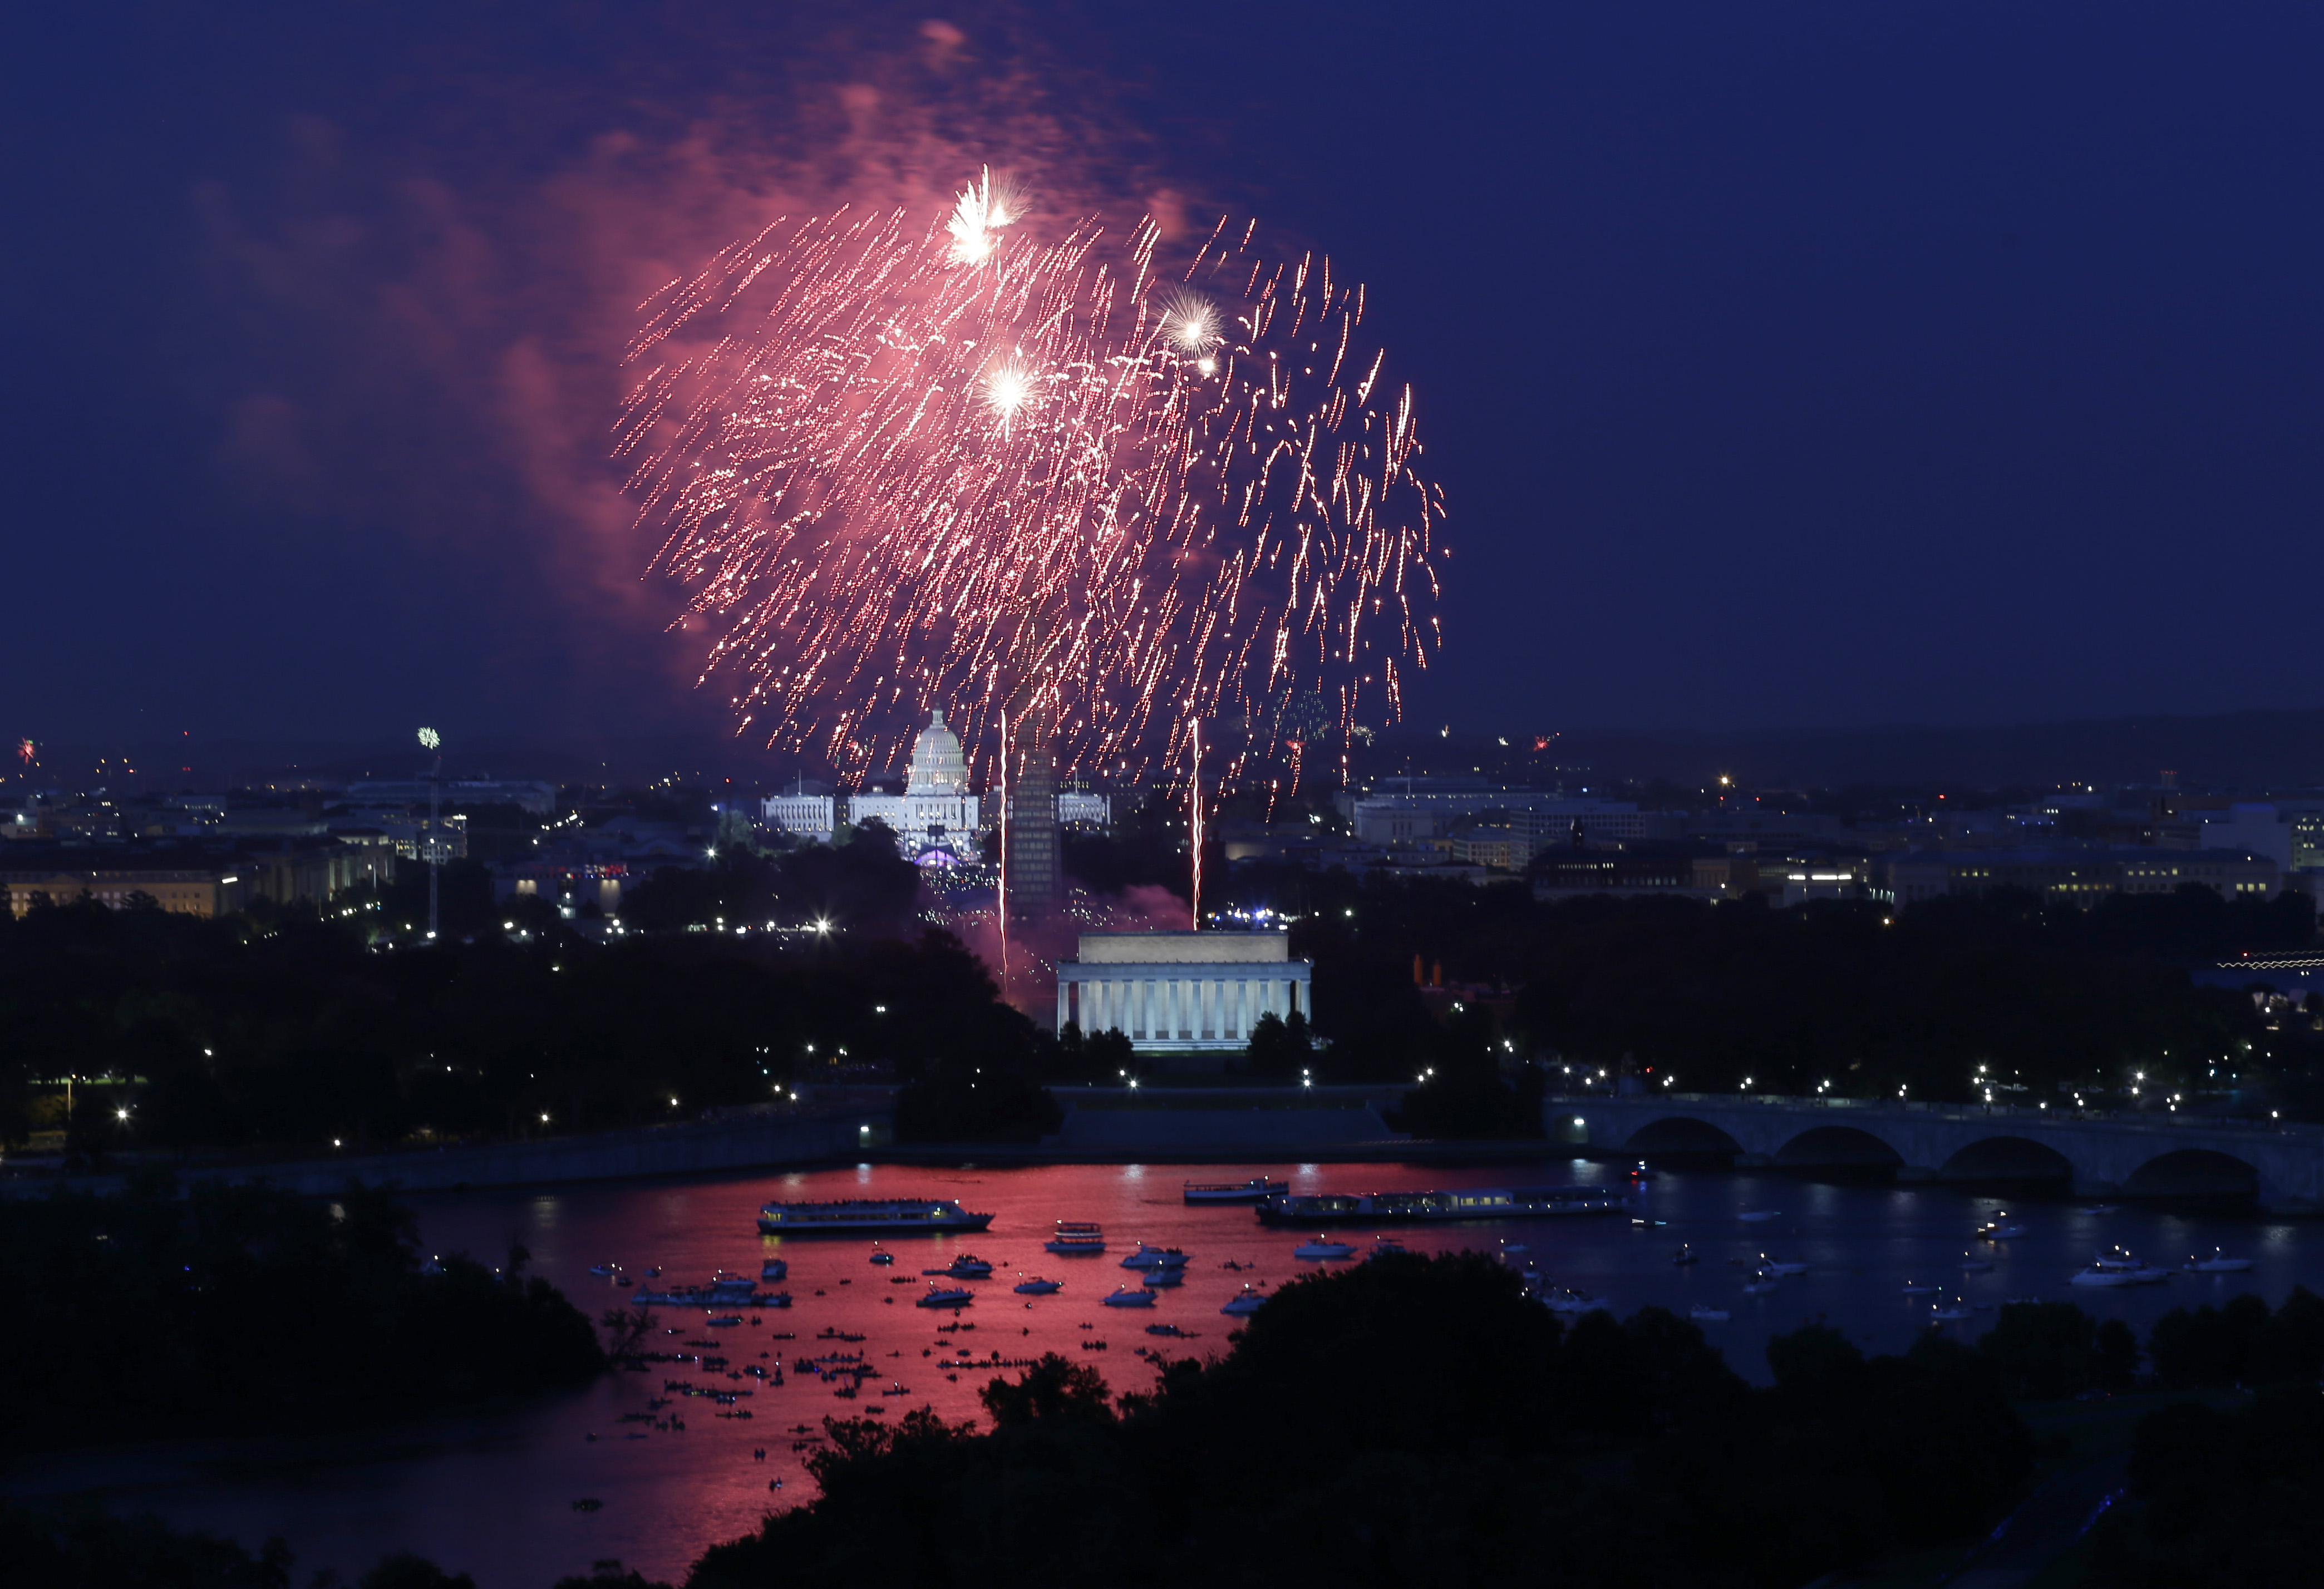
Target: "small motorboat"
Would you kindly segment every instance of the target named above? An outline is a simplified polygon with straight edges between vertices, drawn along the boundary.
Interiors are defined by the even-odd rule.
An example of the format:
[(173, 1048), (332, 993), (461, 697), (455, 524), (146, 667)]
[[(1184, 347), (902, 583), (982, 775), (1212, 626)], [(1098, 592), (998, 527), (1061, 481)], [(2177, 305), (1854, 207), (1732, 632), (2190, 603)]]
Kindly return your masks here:
[(1355, 1250), (1351, 1245), (1331, 1241), (1320, 1235), (1295, 1245), (1293, 1256), (1298, 1260), (1315, 1261), (1343, 1259), (1352, 1256)]
[(1180, 1327), (1173, 1324), (1157, 1324), (1145, 1327), (1145, 1332), (1150, 1336), (1171, 1337), (1183, 1337), (1185, 1333)]
[(1404, 1254), (1406, 1251), (1403, 1244), (1392, 1238), (1382, 1237), (1375, 1240), (1367, 1254), (1368, 1259), (1376, 1259), (1394, 1254)]
[(1141, 1276), (1141, 1284), (1148, 1288), (1166, 1288), (1182, 1285), (1185, 1281), (1185, 1270), (1175, 1266), (1149, 1270)]
[(1954, 1322), (1968, 1319), (1972, 1310), (1961, 1300), (1956, 1300), (1947, 1303), (1932, 1305), (1930, 1318), (1932, 1323)]
[(2143, 1263), (2118, 1245), (2094, 1258), (2091, 1267), (2110, 1271), (2135, 1271), (2146, 1267)]
[(626, 1274), (615, 1277), (614, 1282), (617, 1287), (627, 1288), (634, 1286), (635, 1281)]
[(706, 1319), (706, 1325), (711, 1327), (738, 1327), (743, 1322), (740, 1315), (730, 1315)]
[(1499, 1243), (1499, 1249), (1504, 1254), (1526, 1253), (1527, 1249), (1526, 1244), (1520, 1242), (1511, 1242), (1505, 1239)]
[(1756, 1272), (1741, 1289), (1744, 1295), (1750, 1296), (1763, 1295), (1774, 1292), (1779, 1289), (1779, 1282), (1775, 1278), (1762, 1272)]
[(1061, 1290), (1061, 1283), (1039, 1277), (1033, 1277), (1020, 1281), (1013, 1287), (1015, 1293), (1028, 1295), (1047, 1295), (1056, 1293)]
[(1153, 1306), (1156, 1300), (1154, 1292), (1146, 1289), (1123, 1287), (1117, 1290), (1103, 1300), (1103, 1305), (1110, 1307), (1132, 1307), (1142, 1308)]
[(763, 1282), (778, 1282), (788, 1279), (788, 1261), (778, 1258), (765, 1261), (762, 1264), (760, 1279)]
[(993, 1264), (971, 1254), (964, 1254), (957, 1256), (943, 1268), (922, 1271), (924, 1276), (944, 1276), (956, 1279), (989, 1277), (992, 1272)]
[(1125, 1256), (1120, 1266), (1133, 1269), (1150, 1270), (1168, 1267), (1183, 1268), (1188, 1261), (1185, 1254), (1177, 1248), (1157, 1248), (1141, 1242), (1133, 1253)]
[(1606, 1299), (1591, 1296), (1572, 1288), (1556, 1288), (1543, 1299), (1554, 1313), (1575, 1315), (1599, 1310), (1611, 1311), (1613, 1304)]
[(894, 1255), (875, 1244), (869, 1260), (872, 1263), (878, 1265), (889, 1265), (894, 1263)]
[(1683, 1266), (1690, 1265), (1699, 1262), (1699, 1255), (1692, 1250), (1691, 1246), (1683, 1245), (1673, 1253), (1672, 1261), (1674, 1265)]
[(1902, 1287), (1903, 1294), (1909, 1296), (1927, 1295), (1936, 1293), (1941, 1288), (1934, 1284), (1907, 1280)]
[(1628, 1179), (1636, 1182), (1642, 1182), (1653, 1180), (1654, 1176), (1646, 1162), (1641, 1159), (1628, 1174)]
[(1783, 1260), (1772, 1260), (1762, 1254), (1759, 1267), (1765, 1273), (1779, 1277), (1797, 1276), (1807, 1272), (1810, 1265), (1803, 1259)]
[(644, 1272), (645, 1279), (659, 1279), (664, 1272), (660, 1266), (653, 1266), (648, 1268)]
[(1266, 1304), (1268, 1298), (1255, 1285), (1246, 1283), (1235, 1297), (1224, 1305), (1220, 1311), (1223, 1314), (1235, 1317), (1246, 1317), (1256, 1312)]
[(2202, 1273), (2247, 1272), (2253, 1266), (2253, 1261), (2247, 1258), (2230, 1257), (2225, 1254), (2222, 1249), (2215, 1248), (2213, 1256), (2207, 1258), (2190, 1257), (2186, 1266), (2190, 1272)]
[(1738, 1217), (1741, 1221), (1748, 1223), (1763, 1223), (1781, 1217), (1781, 1210), (1757, 1209), (1742, 1211)]
[(1959, 1266), (1964, 1273), (1991, 1272), (1995, 1266), (1991, 1260), (1978, 1257), (1971, 1254), (1965, 1254)]
[(932, 1285), (925, 1295), (917, 1300), (916, 1305), (924, 1308), (955, 1308), (967, 1305), (973, 1300), (973, 1293), (964, 1287)]
[(2070, 1278), (2070, 1283), (2077, 1286), (2110, 1288), (2126, 1286), (2137, 1283), (2135, 1271), (2117, 1269), (2105, 1269), (2093, 1266), (2079, 1272)]
[(591, 1275), (601, 1277), (611, 1277), (622, 1272), (619, 1263), (605, 1263), (590, 1266), (588, 1272)]
[(1732, 1317), (1729, 1311), (1714, 1308), (1703, 1303), (1698, 1303), (1690, 1308), (1689, 1318), (1697, 1322), (1729, 1322)]
[(2014, 1239), (2024, 1235), (2024, 1227), (2011, 1222), (2006, 1211), (1997, 1212), (1995, 1217), (1978, 1227), (1974, 1234), (1979, 1239), (1993, 1241)]

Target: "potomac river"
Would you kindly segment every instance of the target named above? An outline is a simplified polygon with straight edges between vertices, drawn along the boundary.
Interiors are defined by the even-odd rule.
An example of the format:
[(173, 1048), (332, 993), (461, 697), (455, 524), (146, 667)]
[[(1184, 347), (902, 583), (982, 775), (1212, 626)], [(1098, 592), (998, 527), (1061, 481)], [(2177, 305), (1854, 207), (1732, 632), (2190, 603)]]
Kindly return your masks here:
[[(788, 1260), (790, 1309), (744, 1309), (742, 1326), (710, 1328), (702, 1311), (657, 1309), (659, 1347), (712, 1340), (728, 1369), (657, 1364), (521, 1410), (325, 1439), (190, 1443), (53, 1455), (18, 1465), (6, 1482), (14, 1494), (84, 1493), (256, 1543), (280, 1533), (298, 1554), (300, 1580), (327, 1566), (352, 1579), (389, 1549), (411, 1548), (491, 1589), (537, 1589), (606, 1557), (675, 1582), (705, 1545), (752, 1529), (765, 1511), (812, 1497), (792, 1430), (832, 1414), (893, 1417), (923, 1404), (954, 1420), (978, 1414), (977, 1390), (1006, 1364), (1053, 1351), (1097, 1365), (1118, 1390), (1144, 1388), (1153, 1376), (1141, 1347), (1177, 1355), (1223, 1352), (1235, 1322), (1218, 1310), (1249, 1280), (1270, 1288), (1318, 1266), (1292, 1257), (1301, 1232), (1262, 1227), (1248, 1206), (1186, 1207), (1181, 1184), (1271, 1175), (1299, 1191), (1618, 1182), (1629, 1164), (1563, 1158), (1501, 1167), (1309, 1163), (924, 1168), (881, 1164), (674, 1181), (411, 1196), (427, 1248), (497, 1261), (512, 1237), (531, 1249), (534, 1265), (593, 1316), (628, 1295), (591, 1266), (662, 1267), (661, 1284), (700, 1282), (720, 1269), (753, 1276), (770, 1256)], [(2144, 1331), (2166, 1309), (2255, 1290), (2275, 1303), (2297, 1282), (2324, 1288), (2324, 1225), (1997, 1199), (1947, 1187), (1818, 1183), (1774, 1173), (1661, 1170), (1637, 1189), (1635, 1215), (1467, 1224), (1334, 1227), (1361, 1255), (1377, 1232), (1416, 1252), (1517, 1245), (1554, 1283), (1605, 1299), (1621, 1315), (1646, 1304), (1726, 1309), (1731, 1320), (1702, 1327), (1740, 1373), (1762, 1380), (1766, 1337), (1816, 1319), (1843, 1329), (1868, 1352), (1902, 1350), (1925, 1324), (1932, 1298), (1903, 1294), (1906, 1281), (1936, 1283), (1976, 1309), (2023, 1296), (2070, 1300)], [(986, 1233), (881, 1238), (896, 1263), (873, 1266), (871, 1237), (761, 1238), (753, 1222), (761, 1201), (925, 1195), (997, 1216)], [(2216, 1247), (2255, 1260), (2253, 1271), (2114, 1290), (2069, 1287), (2068, 1275), (2114, 1245), (2172, 1268)], [(1148, 1309), (1108, 1309), (1102, 1297), (1139, 1275), (1119, 1263), (1141, 1240), (1189, 1253), (1185, 1281)], [(914, 1307), (932, 1270), (965, 1252), (995, 1265), (958, 1313)], [(860, 1354), (874, 1369), (853, 1401), (792, 1364), (831, 1354)], [(1106, 1255), (1061, 1258), (1042, 1249), (1058, 1219), (1102, 1223)], [(1763, 1254), (1811, 1266), (1766, 1296), (1742, 1295), (1747, 1264)], [(1972, 1244), (1971, 1231), (2006, 1207), (2025, 1234), (2003, 1245)], [(722, 1407), (705, 1398), (666, 1397), (666, 1381), (752, 1394)], [(1010, 1288), (1035, 1274), (1064, 1282), (1059, 1294), (1027, 1299)], [(1943, 1328), (1973, 1336), (1996, 1317), (1983, 1309)], [(1994, 1260), (1992, 1272), (1964, 1276), (1960, 1263), (1971, 1249)], [(1686, 1268), (1670, 1261), (1682, 1242), (1700, 1255)], [(1149, 1336), (1151, 1324), (1177, 1326), (1183, 1338)], [(1424, 1338), (1396, 1373), (1431, 1351)]]

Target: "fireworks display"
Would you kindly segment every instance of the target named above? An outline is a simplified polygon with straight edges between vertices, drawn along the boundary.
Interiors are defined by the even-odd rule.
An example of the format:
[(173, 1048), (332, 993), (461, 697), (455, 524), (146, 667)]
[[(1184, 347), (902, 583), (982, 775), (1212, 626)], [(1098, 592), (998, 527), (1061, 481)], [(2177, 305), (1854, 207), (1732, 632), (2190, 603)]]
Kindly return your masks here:
[(1181, 755), (1192, 723), (1207, 718), (1240, 762), (1309, 735), (1397, 718), (1406, 671), (1435, 652), (1441, 493), (1419, 473), (1411, 392), (1382, 384), (1383, 354), (1361, 338), (1364, 293), (1315, 257), (1269, 261), (1223, 223), (1187, 257), (1172, 258), (1150, 219), (1117, 231), (1092, 217), (1039, 237), (987, 173), (934, 219), (899, 210), (781, 220), (649, 301), (618, 445), (644, 520), (663, 537), (656, 565), (680, 579), (713, 631), (703, 678), (726, 681), (744, 728), (856, 774), (895, 764), (932, 704), (946, 709), (976, 759), (998, 753), (990, 726), (1012, 700), (1048, 715), (1063, 767), (1137, 772)]

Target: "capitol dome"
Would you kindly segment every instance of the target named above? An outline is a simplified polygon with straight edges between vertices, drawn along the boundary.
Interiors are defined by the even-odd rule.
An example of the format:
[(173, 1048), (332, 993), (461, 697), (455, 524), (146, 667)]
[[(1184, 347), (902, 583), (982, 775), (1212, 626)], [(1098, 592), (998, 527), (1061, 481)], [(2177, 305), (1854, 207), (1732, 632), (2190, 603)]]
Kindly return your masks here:
[(907, 794), (914, 795), (964, 795), (969, 792), (967, 771), (962, 745), (956, 735), (945, 725), (940, 708), (932, 712), (930, 722), (918, 734), (910, 759)]

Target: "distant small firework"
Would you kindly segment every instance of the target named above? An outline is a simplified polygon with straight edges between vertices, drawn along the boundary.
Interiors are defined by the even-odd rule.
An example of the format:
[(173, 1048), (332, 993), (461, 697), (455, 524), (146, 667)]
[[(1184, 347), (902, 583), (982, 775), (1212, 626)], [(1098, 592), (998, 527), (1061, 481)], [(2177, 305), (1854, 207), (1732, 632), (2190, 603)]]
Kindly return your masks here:
[(1022, 204), (985, 172), (936, 221), (917, 225), (904, 210), (782, 220), (655, 297), (630, 358), (636, 375), (617, 443), (644, 521), (662, 535), (655, 565), (679, 578), (714, 633), (703, 678), (730, 677), (742, 724), (854, 773), (893, 764), (931, 704), (943, 706), (981, 761), (997, 713), (1032, 671), (1065, 767), (1139, 771), (1183, 754), (1190, 723), (1210, 719), (1248, 755), (1278, 753), (1293, 702), (1318, 702), (1339, 731), (1401, 716), (1404, 673), (1437, 649), (1441, 492), (1420, 474), (1412, 393), (1381, 388), (1382, 353), (1360, 338), (1365, 293), (1315, 256), (1273, 262), (1220, 225), (1192, 256), (1166, 267), (1150, 218), (1119, 232), (1090, 217), (1046, 240), (1021, 234)]

